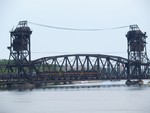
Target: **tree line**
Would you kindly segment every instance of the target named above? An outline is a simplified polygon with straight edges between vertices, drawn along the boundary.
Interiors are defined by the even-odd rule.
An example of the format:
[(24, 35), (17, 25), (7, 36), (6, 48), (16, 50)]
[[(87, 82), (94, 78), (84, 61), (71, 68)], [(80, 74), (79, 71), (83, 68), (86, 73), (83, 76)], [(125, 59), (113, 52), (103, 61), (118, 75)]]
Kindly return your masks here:
[(6, 59), (0, 59), (0, 65), (7, 64), (8, 62), (8, 60)]

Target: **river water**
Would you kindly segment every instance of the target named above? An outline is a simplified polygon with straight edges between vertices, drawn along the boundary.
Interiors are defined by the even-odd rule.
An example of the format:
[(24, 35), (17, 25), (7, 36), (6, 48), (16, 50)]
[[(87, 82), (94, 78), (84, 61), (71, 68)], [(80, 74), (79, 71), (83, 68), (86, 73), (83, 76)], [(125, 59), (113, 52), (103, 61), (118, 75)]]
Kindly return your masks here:
[(0, 113), (150, 113), (150, 87), (148, 86), (129, 86), (131, 87), (123, 86), (111, 86), (110, 84), (108, 88), (107, 85), (102, 87), (86, 88), (79, 88), (81, 87), (73, 88), (52, 88), (27, 90), (20, 91), (18, 90), (1, 90), (0, 93)]

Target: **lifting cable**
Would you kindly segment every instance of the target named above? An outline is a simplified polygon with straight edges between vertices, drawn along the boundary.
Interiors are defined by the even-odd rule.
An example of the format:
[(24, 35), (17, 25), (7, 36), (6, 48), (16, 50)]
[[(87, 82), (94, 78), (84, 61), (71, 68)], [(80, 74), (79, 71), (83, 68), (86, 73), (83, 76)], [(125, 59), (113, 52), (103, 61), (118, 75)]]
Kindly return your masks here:
[(66, 30), (79, 31), (97, 31), (108, 30), (112, 30), (125, 28), (129, 27), (129, 25), (127, 26), (123, 26), (110, 28), (98, 29), (100, 28), (94, 29), (83, 29), (85, 28), (82, 29), (78, 28), (74, 28), (62, 27), (54, 26), (41, 24), (37, 23), (29, 22), (27, 23), (35, 25), (49, 28), (62, 30)]
[[(47, 25), (41, 24), (32, 22), (28, 22), (28, 23), (33, 25), (45, 27), (53, 29), (64, 30), (78, 31), (98, 31), (111, 30), (120, 29), (129, 27), (129, 25), (127, 26), (123, 26), (110, 28), (99, 29), (101, 28), (95, 29), (86, 29), (74, 28), (62, 27)], [(34, 53), (74, 53), (72, 52), (31, 52)], [(127, 53), (125, 52), (110, 52), (113, 53)]]

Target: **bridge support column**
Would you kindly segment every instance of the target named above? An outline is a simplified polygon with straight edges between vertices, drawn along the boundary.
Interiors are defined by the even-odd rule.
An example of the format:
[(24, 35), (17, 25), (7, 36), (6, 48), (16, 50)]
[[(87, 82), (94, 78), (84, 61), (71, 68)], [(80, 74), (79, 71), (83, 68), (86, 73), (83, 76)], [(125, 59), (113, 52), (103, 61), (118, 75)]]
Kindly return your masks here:
[(125, 84), (128, 86), (133, 85), (139, 85), (139, 86), (143, 85), (143, 81), (141, 79), (137, 80), (130, 80), (128, 79)]
[(72, 81), (64, 81), (63, 84), (72, 84)]

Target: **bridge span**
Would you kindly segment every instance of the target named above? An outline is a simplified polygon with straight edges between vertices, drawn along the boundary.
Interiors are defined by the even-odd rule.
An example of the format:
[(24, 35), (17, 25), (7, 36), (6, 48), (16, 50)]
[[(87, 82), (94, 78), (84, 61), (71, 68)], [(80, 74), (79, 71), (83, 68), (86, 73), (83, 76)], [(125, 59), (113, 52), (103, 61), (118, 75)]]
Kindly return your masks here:
[[(10, 72), (6, 72), (7, 70), (2, 74), (0, 76), (1, 84), (5, 84), (5, 83), (9, 84), (20, 83), (30, 82), (35, 83), (50, 83), (65, 82), (80, 81), (89, 80), (87, 81), (94, 80), (126, 80), (131, 79), (129, 80), (136, 79), (150, 79), (150, 63), (140, 63), (141, 67), (141, 74), (137, 73), (138, 65), (140, 64), (137, 65), (138, 62), (132, 61), (128, 61), (130, 60), (121, 57), (97, 54), (74, 54), (72, 55), (67, 55), (55, 56), (45, 57), (35, 60), (34, 60), (28, 64), (20, 64), (19, 66), (22, 69), (19, 69), (23, 72), (18, 76), (18, 68), (15, 64), (13, 65), (1, 66), (1, 71), (7, 68)], [(132, 70), (130, 70), (130, 75), (129, 72), (129, 64), (132, 65)]]

